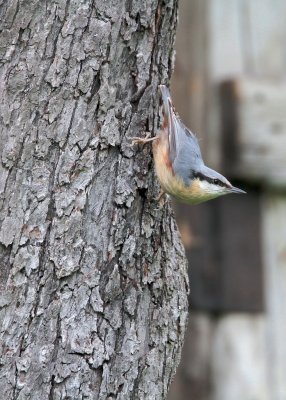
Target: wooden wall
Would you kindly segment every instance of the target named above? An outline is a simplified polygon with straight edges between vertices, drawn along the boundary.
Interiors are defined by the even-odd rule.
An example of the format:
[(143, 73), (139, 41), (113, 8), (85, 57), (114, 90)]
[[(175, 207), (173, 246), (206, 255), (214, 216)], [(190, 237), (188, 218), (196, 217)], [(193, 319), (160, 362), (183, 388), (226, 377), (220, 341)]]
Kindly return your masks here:
[(185, 123), (199, 136), (205, 159), (210, 166), (221, 171), (248, 192), (248, 196), (231, 196), (216, 200), (211, 203), (193, 207), (176, 205), (178, 219), (190, 264), (191, 293), (190, 304), (190, 319), (182, 362), (171, 390), (168, 400), (286, 400), (286, 312), (284, 306), (286, 295), (286, 81), (286, 2), (282, 0), (181, 0), (179, 26), (177, 38), (177, 61), (172, 83), (174, 102)]

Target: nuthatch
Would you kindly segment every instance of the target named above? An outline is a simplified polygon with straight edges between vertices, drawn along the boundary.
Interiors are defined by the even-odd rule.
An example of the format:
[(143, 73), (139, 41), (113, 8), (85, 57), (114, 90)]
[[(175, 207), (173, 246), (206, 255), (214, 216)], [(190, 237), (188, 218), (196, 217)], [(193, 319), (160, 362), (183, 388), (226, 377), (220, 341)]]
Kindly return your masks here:
[(169, 91), (165, 85), (159, 85), (163, 102), (163, 124), (157, 136), (150, 138), (147, 134), (147, 138), (134, 138), (133, 143), (145, 143), (153, 141), (153, 151), (155, 162), (156, 172), (162, 188), (167, 193), (179, 200), (191, 204), (196, 204), (213, 199), (219, 196), (232, 193), (245, 193), (244, 191), (235, 187), (222, 175), (206, 166), (203, 161), (197, 138), (182, 122), (177, 114), (175, 113)]

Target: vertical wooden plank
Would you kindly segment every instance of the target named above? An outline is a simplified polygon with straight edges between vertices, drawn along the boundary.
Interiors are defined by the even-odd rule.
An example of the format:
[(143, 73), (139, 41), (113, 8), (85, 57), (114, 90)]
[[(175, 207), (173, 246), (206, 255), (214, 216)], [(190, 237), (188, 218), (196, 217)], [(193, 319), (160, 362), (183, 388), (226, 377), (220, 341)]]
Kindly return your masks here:
[(240, 18), (239, 10), (240, 4), (240, 0), (213, 0), (209, 2), (208, 13), (207, 30), (208, 44), (208, 72), (207, 77), (208, 81), (207, 102), (206, 108), (204, 111), (206, 119), (206, 146), (207, 150), (206, 154), (208, 163), (215, 169), (220, 169), (221, 165), (221, 128), (219, 94), (219, 83), (223, 80), (242, 75), (244, 71), (244, 58)]
[(178, 370), (177, 378), (171, 388), (168, 398), (168, 400), (187, 400), (191, 399), (198, 400), (205, 400), (210, 398), (211, 391), (210, 382), (210, 360), (212, 348), (213, 331), (215, 324), (212, 317), (209, 314), (205, 313), (192, 312), (192, 317), (190, 318), (188, 328), (186, 334), (186, 338), (182, 353), (182, 360)]
[[(176, 49), (176, 57), (175, 70), (172, 79), (171, 85), (174, 102), (178, 111), (185, 124), (202, 139), (204, 137), (205, 125), (204, 113), (205, 105), (205, 97), (207, 58), (207, 54), (208, 48), (206, 34), (206, 26), (207, 0), (183, 0), (180, 2), (179, 15), (179, 22), (177, 34)], [(203, 147), (204, 142), (201, 142), (203, 151)]]
[(191, 208), (187, 205), (180, 205), (176, 212), (178, 218), (187, 256), (191, 266), (190, 273), (190, 281), (193, 282), (190, 297), (191, 308), (196, 310), (212, 312), (235, 311), (260, 312), (264, 310), (263, 277), (260, 236), (260, 219), (261, 219), (259, 194), (255, 191), (249, 190), (247, 197), (239, 196), (228, 196)]
[(222, 292), (221, 297), (221, 311), (233, 311), (260, 312), (264, 311), (264, 281), (262, 259), (261, 236), (261, 214), (260, 195), (256, 191), (249, 189), (247, 196), (228, 196), (223, 198), (218, 202), (219, 212), (220, 226), (218, 227), (220, 239), (219, 257), (218, 261), (221, 265)]
[(210, 41), (209, 52), (208, 75), (211, 82), (214, 83), (220, 82), (225, 79), (235, 76), (239, 76), (244, 72), (243, 49), (241, 39), (242, 39), (240, 19), (240, 6), (241, 0), (213, 0), (209, 3), (208, 14), (208, 36)]
[[(271, 392), (271, 399), (284, 400), (286, 396), (286, 382), (285, 378), (286, 364), (286, 321), (285, 317), (286, 281), (286, 195), (268, 191), (263, 195), (263, 253), (265, 268), (265, 291), (267, 302), (267, 318), (268, 350), (269, 376)], [(269, 77), (281, 80), (285, 79), (286, 63), (286, 50), (285, 46), (286, 36), (286, 26), (285, 22), (286, 4), (284, 0), (255, 0), (248, 3), (251, 32), (250, 39), (252, 43), (253, 69), (256, 76)]]
[(263, 236), (265, 269), (265, 281), (267, 301), (267, 316), (268, 320), (267, 329), (267, 335), (269, 363), (269, 374), (272, 394), (271, 399), (283, 400), (286, 399), (286, 381), (285, 377), (286, 365), (286, 313), (285, 309), (286, 289), (286, 196), (281, 194), (265, 193), (263, 201)]
[(209, 204), (205, 203), (192, 208), (183, 204), (176, 208), (176, 216), (178, 220), (187, 257), (191, 267), (189, 273), (191, 282), (193, 282), (190, 298), (191, 309), (203, 311), (216, 311), (220, 310), (222, 295), (220, 263), (218, 263), (217, 254), (219, 246), (219, 236), (217, 233), (213, 234), (218, 220), (218, 214), (215, 208), (215, 204)]
[(248, 37), (248, 42), (251, 47), (252, 63), (252, 73), (254, 76), (277, 78), (285, 77), (286, 63), (286, 49), (285, 45), (286, 39), (286, 26), (285, 22), (286, 8), (286, 4), (285, 0), (244, 0), (246, 13), (244, 14), (247, 19), (250, 30)]
[(268, 375), (267, 354), (268, 348), (265, 336), (265, 317), (245, 314), (230, 314), (220, 318), (214, 331), (211, 361), (212, 389), (210, 400), (277, 400), (282, 400), (282, 397), (271, 397), (268, 388)]

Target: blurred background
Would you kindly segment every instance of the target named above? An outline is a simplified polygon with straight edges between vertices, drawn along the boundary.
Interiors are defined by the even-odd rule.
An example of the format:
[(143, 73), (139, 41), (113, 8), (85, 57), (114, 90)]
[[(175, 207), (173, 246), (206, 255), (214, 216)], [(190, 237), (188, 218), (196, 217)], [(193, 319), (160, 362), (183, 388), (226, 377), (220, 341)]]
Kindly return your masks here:
[(237, 186), (247, 191), (247, 195), (228, 196), (195, 207), (176, 205), (177, 218), (190, 264), (190, 317), (182, 359), (170, 392), (168, 400), (286, 400), (286, 109), (286, 0), (180, 0), (179, 19), (176, 48), (176, 65), (171, 86), (174, 103), (185, 124), (198, 135), (205, 160), (210, 166), (224, 174)]

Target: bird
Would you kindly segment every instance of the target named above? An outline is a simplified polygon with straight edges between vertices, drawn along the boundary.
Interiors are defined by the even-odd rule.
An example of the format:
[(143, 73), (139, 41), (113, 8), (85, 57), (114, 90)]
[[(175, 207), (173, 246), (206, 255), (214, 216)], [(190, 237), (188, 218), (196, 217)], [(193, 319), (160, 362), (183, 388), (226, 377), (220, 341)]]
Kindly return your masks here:
[(158, 85), (161, 92), (163, 120), (162, 125), (155, 137), (151, 137), (149, 132), (145, 138), (139, 137), (133, 137), (132, 145), (152, 142), (156, 173), (163, 191), (181, 202), (193, 205), (208, 201), (223, 195), (234, 193), (246, 193), (246, 192), (234, 186), (222, 175), (216, 171), (206, 166), (203, 160), (197, 137), (184, 125), (179, 116), (175, 111), (169, 90), (165, 85)]

